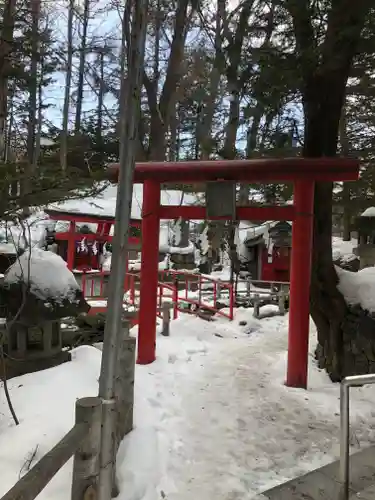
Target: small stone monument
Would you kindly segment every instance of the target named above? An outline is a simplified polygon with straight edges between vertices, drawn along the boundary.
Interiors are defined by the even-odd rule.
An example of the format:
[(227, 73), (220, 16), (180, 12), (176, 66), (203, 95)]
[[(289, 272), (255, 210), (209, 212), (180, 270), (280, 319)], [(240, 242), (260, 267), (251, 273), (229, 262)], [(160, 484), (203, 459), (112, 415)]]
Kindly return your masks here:
[(62, 363), (71, 359), (69, 352), (63, 350), (60, 322), (62, 317), (76, 316), (81, 313), (88, 312), (89, 308), (73, 275), (67, 267), (62, 258), (53, 253), (39, 249), (24, 252), (6, 272), (0, 283), (0, 304), (3, 320), (2, 328), (6, 367), (6, 374), (8, 378), (45, 369)]
[(358, 242), (358, 246), (354, 250), (354, 254), (358, 256), (360, 260), (360, 269), (375, 266), (375, 207), (370, 207), (364, 211), (361, 216), (357, 218)]

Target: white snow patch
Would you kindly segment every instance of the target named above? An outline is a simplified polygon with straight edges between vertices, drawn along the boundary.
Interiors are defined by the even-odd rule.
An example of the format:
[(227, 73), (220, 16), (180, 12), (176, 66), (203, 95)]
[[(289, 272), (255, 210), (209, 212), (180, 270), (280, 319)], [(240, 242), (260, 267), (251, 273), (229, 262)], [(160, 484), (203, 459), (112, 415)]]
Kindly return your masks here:
[(371, 312), (375, 312), (375, 267), (369, 267), (356, 272), (352, 272), (344, 270), (336, 266), (336, 271), (338, 275), (339, 279), (338, 289), (343, 295), (347, 303), (351, 305), (360, 305), (365, 310)]
[(351, 241), (343, 241), (343, 239), (339, 237), (332, 237), (332, 257), (334, 261), (349, 262), (357, 258), (354, 253), (354, 249), (357, 245), (357, 240), (352, 239)]
[[(115, 217), (117, 193), (117, 185), (109, 185), (97, 196), (69, 200), (59, 203), (51, 204), (49, 208), (57, 211), (84, 214), (106, 217)], [(161, 205), (180, 205), (182, 196), (183, 196), (183, 201), (182, 205), (189, 205), (198, 203), (196, 195), (176, 190), (161, 190)], [(136, 220), (141, 219), (141, 215), (143, 199), (143, 184), (133, 184), (133, 194), (131, 210), (131, 217)]]
[[(312, 327), (309, 363), (309, 387), (307, 391), (287, 388), (284, 384), (287, 352), (287, 316), (254, 321), (251, 309), (238, 309), (233, 323), (222, 319), (210, 322), (184, 315), (171, 323), (171, 337), (157, 337), (157, 360), (149, 366), (136, 366), (135, 389), (135, 428), (122, 444), (118, 453), (119, 500), (173, 500), (238, 499), (249, 500), (267, 489), (336, 459), (339, 453), (339, 385), (330, 383), (328, 376), (317, 368), (314, 359), (316, 336)], [(0, 495), (4, 494), (24, 472), (24, 465), (28, 457), (37, 449), (32, 465), (56, 444), (74, 423), (74, 406), (76, 398), (97, 394), (101, 351), (93, 347), (81, 347), (73, 351), (73, 361), (48, 370), (9, 380), (10, 395), (21, 422), (19, 427), (13, 425), (4, 397), (0, 401), (0, 464), (2, 472)], [(375, 389), (371, 386), (353, 389), (351, 396), (351, 417), (352, 449), (367, 446), (375, 441), (373, 414)], [(65, 500), (70, 494), (72, 459), (40, 495), (39, 500)]]
[(0, 243), (0, 254), (14, 254), (18, 252), (14, 243)]
[[(31, 467), (45, 455), (74, 425), (74, 414), (75, 400), (78, 398), (97, 395), (97, 380), (99, 376), (101, 354), (96, 348), (83, 346), (74, 350), (72, 354), (72, 361), (51, 369), (11, 379), (8, 383), (11, 397), (15, 410), (20, 421), (20, 426), (15, 426), (9, 414), (9, 410), (4, 397), (0, 398), (0, 459), (1, 473), (0, 492), (1, 497), (8, 490), (27, 472), (26, 465), (36, 449), (35, 457), (31, 463)], [(37, 499), (40, 500), (65, 500), (69, 498), (72, 473), (72, 460), (70, 460), (53, 479)]]
[(67, 267), (67, 263), (59, 256), (54, 253), (36, 248), (24, 252), (7, 271), (4, 279), (5, 283), (14, 283), (19, 281), (30, 284), (30, 290), (41, 299), (52, 298), (57, 301), (67, 299), (71, 301), (75, 299), (77, 290), (80, 290), (73, 274)]
[(198, 239), (199, 242), (201, 247), (201, 251), (202, 255), (203, 255), (207, 254), (210, 247), (210, 243), (208, 239), (208, 228), (209, 230), (208, 224), (204, 229), (202, 233), (200, 235)]
[(375, 207), (369, 207), (360, 215), (363, 217), (375, 217)]
[(195, 251), (195, 247), (193, 243), (189, 241), (188, 244), (188, 246), (184, 247), (180, 247), (170, 246), (168, 250), (168, 253), (173, 254), (178, 254), (182, 255), (193, 254)]
[(180, 218), (176, 220), (173, 227), (173, 233), (172, 244), (175, 246), (179, 246), (181, 242), (182, 236), (182, 219)]

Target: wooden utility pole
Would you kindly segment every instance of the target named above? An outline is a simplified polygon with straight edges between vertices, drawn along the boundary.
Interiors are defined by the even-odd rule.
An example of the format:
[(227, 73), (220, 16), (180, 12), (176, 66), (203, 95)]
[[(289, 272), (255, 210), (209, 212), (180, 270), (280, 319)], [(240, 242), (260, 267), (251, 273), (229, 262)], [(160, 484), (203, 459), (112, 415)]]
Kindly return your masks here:
[(115, 431), (116, 399), (115, 395), (116, 385), (116, 373), (119, 332), (122, 324), (124, 283), (126, 269), (133, 188), (133, 178), (135, 166), (135, 157), (138, 141), (137, 135), (139, 123), (141, 92), (144, 69), (144, 58), (147, 24), (148, 0), (135, 0), (132, 4), (133, 9), (128, 76), (126, 82), (123, 74), (121, 80), (121, 96), (125, 98), (122, 114), (126, 119), (121, 119), (120, 142), (120, 166), (113, 243), (113, 250), (108, 295), (108, 303), (107, 319), (105, 327), (101, 370), (99, 384), (99, 396), (105, 404), (103, 405), (101, 451), (100, 455), (99, 500), (107, 500), (111, 498), (115, 464)]

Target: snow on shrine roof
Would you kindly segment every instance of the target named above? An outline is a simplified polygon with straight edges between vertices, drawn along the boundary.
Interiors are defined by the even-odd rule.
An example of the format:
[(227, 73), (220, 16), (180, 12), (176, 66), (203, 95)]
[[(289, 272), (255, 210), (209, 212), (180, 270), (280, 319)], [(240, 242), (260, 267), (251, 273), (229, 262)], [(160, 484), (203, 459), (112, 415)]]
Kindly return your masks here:
[(264, 235), (267, 230), (276, 226), (280, 221), (265, 221), (267, 222), (255, 224), (248, 223), (246, 227), (239, 228), (240, 234), (242, 230), (243, 234), (246, 230), (245, 236), (239, 238), (244, 242), (252, 240)]
[(361, 215), (361, 217), (375, 217), (375, 207), (368, 207)]
[[(76, 214), (86, 214), (92, 216), (114, 218), (115, 216), (117, 191), (117, 186), (109, 185), (104, 191), (97, 196), (80, 199), (72, 199), (59, 203), (55, 203), (48, 206), (49, 209), (58, 212)], [(185, 193), (175, 190), (161, 190), (161, 203), (164, 205), (180, 205), (183, 194), (183, 205), (197, 204), (197, 197), (189, 193)], [(140, 220), (141, 216), (143, 197), (143, 186), (140, 184), (134, 184), (133, 189), (132, 210), (131, 215), (133, 220)]]
[(38, 297), (43, 300), (50, 298), (58, 302), (67, 299), (72, 302), (76, 300), (76, 292), (80, 289), (76, 281), (74, 276), (67, 267), (67, 263), (59, 256), (54, 253), (37, 248), (33, 248), (30, 253), (29, 250), (22, 254), (12, 266), (7, 271), (4, 279), (5, 283), (15, 283), (19, 281), (29, 283), (31, 292)]

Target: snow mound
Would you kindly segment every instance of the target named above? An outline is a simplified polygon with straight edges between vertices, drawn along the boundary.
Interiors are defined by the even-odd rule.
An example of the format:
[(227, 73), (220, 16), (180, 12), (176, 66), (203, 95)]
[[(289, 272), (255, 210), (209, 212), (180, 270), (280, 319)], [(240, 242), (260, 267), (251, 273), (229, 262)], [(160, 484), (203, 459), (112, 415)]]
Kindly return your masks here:
[(170, 246), (168, 250), (168, 253), (175, 254), (184, 255), (193, 254), (195, 250), (195, 247), (193, 243), (189, 241), (188, 244), (188, 246), (184, 247), (180, 247)]
[(375, 207), (368, 207), (361, 215), (361, 217), (375, 217)]
[[(287, 328), (288, 316), (254, 321), (250, 309), (237, 309), (233, 323), (224, 319), (208, 322), (185, 314), (171, 324), (171, 337), (157, 336), (157, 360), (149, 365), (136, 365), (134, 418), (135, 428), (121, 444), (117, 458), (120, 493), (118, 500), (166, 500), (216, 499), (263, 500), (262, 491), (335, 460), (339, 453), (339, 385), (331, 383), (327, 374), (317, 368), (314, 357), (316, 334), (313, 325), (310, 345), (308, 390), (287, 388), (284, 383), (287, 354)], [(0, 436), (1, 496), (64, 436), (74, 424), (74, 405), (77, 398), (97, 395), (101, 356), (99, 349), (83, 346), (72, 351), (72, 361), (50, 369), (9, 380), (9, 391), (20, 421), (19, 427), (13, 424), (5, 398), (0, 398)], [(374, 443), (374, 433), (371, 425), (375, 396), (373, 385), (353, 389), (351, 419), (351, 451)], [(39, 500), (66, 500), (71, 492), (72, 458), (53, 479), (39, 496)]]
[(24, 252), (11, 267), (6, 271), (4, 282), (8, 284), (19, 282), (29, 283), (31, 292), (39, 298), (43, 300), (47, 298), (51, 298), (58, 302), (68, 299), (71, 302), (76, 300), (76, 294), (80, 289), (76, 281), (74, 276), (67, 267), (67, 263), (59, 256), (51, 252), (36, 248)]
[(371, 312), (375, 312), (375, 267), (371, 267), (360, 270), (356, 273), (344, 270), (336, 266), (336, 271), (338, 275), (339, 279), (338, 289), (343, 295), (347, 303), (351, 305), (360, 305), (365, 310)]
[[(0, 411), (2, 416), (0, 423), (0, 452), (1, 476), (0, 492), (1, 496), (17, 482), (27, 471), (29, 467), (33, 467), (74, 425), (74, 407), (76, 399), (91, 396), (97, 396), (98, 386), (97, 382), (100, 372), (101, 353), (93, 347), (81, 346), (72, 351), (72, 361), (53, 368), (11, 379), (8, 383), (15, 410), (20, 421), (20, 426), (15, 426), (12, 420), (4, 396), (0, 400)], [(65, 500), (70, 498), (70, 488), (72, 477), (72, 459), (71, 459), (52, 480), (37, 498), (41, 500)]]
[(332, 255), (333, 261), (349, 262), (357, 258), (353, 250), (357, 245), (357, 241), (353, 239), (350, 241), (343, 241), (343, 239), (339, 237), (332, 237)]

